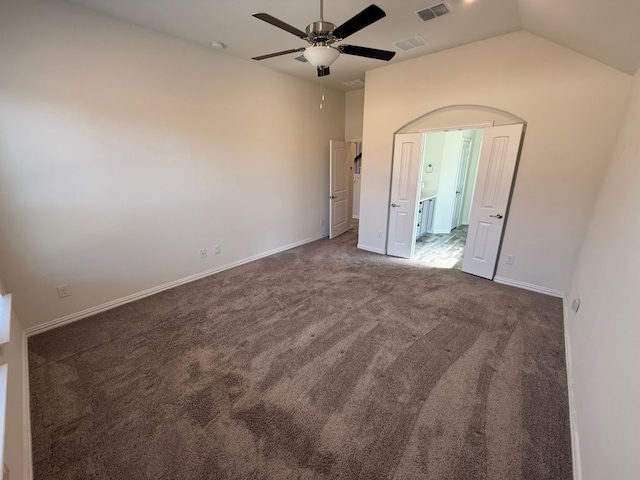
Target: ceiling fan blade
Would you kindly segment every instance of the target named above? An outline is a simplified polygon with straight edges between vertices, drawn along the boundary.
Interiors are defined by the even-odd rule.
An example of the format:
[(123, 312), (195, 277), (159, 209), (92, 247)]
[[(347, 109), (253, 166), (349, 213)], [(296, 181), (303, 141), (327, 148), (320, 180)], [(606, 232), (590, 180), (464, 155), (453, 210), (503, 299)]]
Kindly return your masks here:
[(339, 45), (338, 48), (340, 52), (345, 54), (359, 56), (388, 61), (394, 57), (396, 52), (376, 49), (365, 47), (350, 45)]
[(318, 77), (322, 77), (327, 76), (330, 74), (330, 70), (329, 67), (321, 67), (323, 68), (318, 68), (317, 71)]
[(278, 56), (304, 51), (307, 47), (300, 47), (302, 48), (293, 49), (274, 53), (255, 57), (251, 58), (254, 60), (261, 60)]
[(304, 32), (266, 13), (254, 13), (253, 16), (265, 22), (275, 26), (288, 32), (300, 38), (305, 39), (307, 38), (307, 34)]
[(336, 38), (343, 39), (370, 25), (386, 16), (386, 13), (379, 7), (375, 5), (371, 5), (335, 29), (332, 33)]

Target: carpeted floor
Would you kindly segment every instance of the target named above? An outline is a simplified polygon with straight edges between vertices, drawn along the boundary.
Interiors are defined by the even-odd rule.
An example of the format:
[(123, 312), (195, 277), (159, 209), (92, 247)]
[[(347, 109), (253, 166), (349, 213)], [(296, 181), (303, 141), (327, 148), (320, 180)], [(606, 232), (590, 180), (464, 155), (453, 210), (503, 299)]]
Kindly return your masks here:
[(480, 479), (570, 479), (572, 475), (561, 300), (489, 282), (454, 270), (421, 268), (418, 262), (391, 258), (356, 250), (354, 232), (332, 240), (325, 239), (200, 280), (39, 335), (29, 339), (31, 409), (35, 479), (431, 479), (435, 480)]

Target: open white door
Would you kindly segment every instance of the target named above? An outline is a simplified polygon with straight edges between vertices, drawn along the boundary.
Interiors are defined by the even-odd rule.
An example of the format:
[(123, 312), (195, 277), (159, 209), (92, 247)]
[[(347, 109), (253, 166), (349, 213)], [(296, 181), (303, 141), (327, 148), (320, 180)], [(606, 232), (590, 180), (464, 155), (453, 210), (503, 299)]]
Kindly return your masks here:
[(415, 247), (414, 241), (416, 226), (417, 189), (419, 181), (423, 134), (418, 132), (409, 134), (396, 134), (395, 139), (391, 192), (390, 213), (389, 220), (387, 254), (405, 258), (411, 258)]
[(340, 141), (330, 140), (330, 175), (329, 196), (330, 200), (329, 217), (329, 238), (331, 239), (348, 231), (351, 226), (351, 220), (352, 214), (351, 209), (352, 193), (351, 195), (352, 183), (351, 178), (353, 159), (349, 157), (350, 147), (350, 143)]
[(502, 236), (506, 211), (508, 204), (522, 134), (523, 124), (484, 128), (482, 151), (480, 155), (475, 193), (472, 203), (468, 235), (464, 253), (462, 271), (492, 280), (495, 272), (498, 252)]

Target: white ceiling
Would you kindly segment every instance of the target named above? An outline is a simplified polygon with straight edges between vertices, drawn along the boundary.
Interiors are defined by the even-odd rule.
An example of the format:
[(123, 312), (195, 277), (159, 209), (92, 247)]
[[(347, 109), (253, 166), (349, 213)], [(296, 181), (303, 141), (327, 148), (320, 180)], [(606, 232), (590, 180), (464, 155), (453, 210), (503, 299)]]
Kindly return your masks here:
[[(434, 0), (324, 0), (324, 19), (339, 25), (373, 2), (387, 13), (386, 17), (346, 39), (343, 43), (395, 51), (394, 63), (513, 31), (524, 29), (631, 74), (640, 68), (640, 0), (618, 0), (614, 2), (591, 0), (447, 0), (453, 11), (447, 15), (424, 22), (414, 13), (438, 2)], [(226, 44), (225, 53), (247, 59), (259, 55), (306, 46), (306, 42), (284, 31), (252, 17), (257, 12), (268, 13), (302, 30), (310, 23), (319, 19), (319, 0), (67, 0), (79, 5), (205, 46), (216, 40)], [(364, 78), (365, 71), (382, 66), (388, 62), (343, 55), (331, 66), (331, 75), (324, 78), (325, 83), (346, 90), (343, 82)], [(260, 61), (261, 65), (310, 80), (318, 81), (313, 66), (294, 60), (298, 53)], [(420, 34), (430, 45), (403, 52), (392, 43)], [(212, 55), (222, 54), (212, 50)]]

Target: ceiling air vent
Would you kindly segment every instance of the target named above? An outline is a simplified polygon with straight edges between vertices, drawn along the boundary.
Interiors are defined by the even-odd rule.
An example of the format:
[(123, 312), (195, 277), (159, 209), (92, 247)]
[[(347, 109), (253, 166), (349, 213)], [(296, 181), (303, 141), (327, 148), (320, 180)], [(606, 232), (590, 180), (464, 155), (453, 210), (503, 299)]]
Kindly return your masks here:
[(420, 11), (416, 12), (419, 17), (424, 21), (430, 20), (437, 17), (447, 14), (451, 11), (451, 7), (445, 2), (442, 2), (426, 8)]
[(403, 51), (407, 51), (416, 48), (428, 45), (428, 42), (423, 39), (420, 35), (416, 35), (416, 36), (405, 39), (394, 43), (396, 47)]
[(357, 79), (355, 80), (350, 81), (346, 82), (343, 82), (342, 85), (343, 85), (350, 88), (361, 88), (365, 86), (365, 81), (361, 79)]
[(302, 63), (306, 63), (309, 61), (303, 56), (305, 55), (300, 55), (300, 56), (293, 58), (296, 60)]

